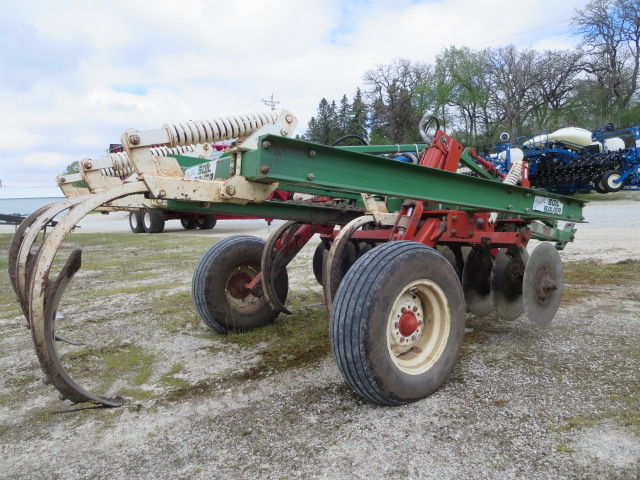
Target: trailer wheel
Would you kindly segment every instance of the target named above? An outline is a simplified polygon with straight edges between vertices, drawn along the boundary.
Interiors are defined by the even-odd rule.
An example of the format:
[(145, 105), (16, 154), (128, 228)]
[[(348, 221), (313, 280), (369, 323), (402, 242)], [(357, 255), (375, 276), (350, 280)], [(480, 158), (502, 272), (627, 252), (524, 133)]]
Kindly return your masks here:
[(603, 194), (608, 193), (608, 191), (604, 189), (600, 181), (596, 182), (594, 180), (593, 184), (594, 190), (598, 193)]
[[(192, 297), (197, 310), (204, 322), (215, 331), (222, 333), (233, 331), (245, 331), (261, 327), (275, 320), (279, 313), (270, 306), (264, 296), (255, 296), (243, 288), (259, 273), (265, 241), (255, 237), (242, 235), (228, 237), (213, 245), (203, 256), (198, 263), (194, 272), (192, 282)], [(275, 288), (279, 298), (284, 304), (288, 291), (288, 276), (285, 268), (276, 279)]]
[(616, 192), (622, 189), (624, 185), (625, 181), (618, 183), (613, 183), (616, 181), (622, 176), (622, 172), (619, 170), (611, 170), (604, 173), (602, 177), (601, 183), (604, 189), (608, 192)]
[(322, 285), (322, 276), (323, 266), (325, 259), (328, 254), (329, 250), (325, 246), (322, 241), (316, 248), (314, 252), (312, 263), (313, 272), (316, 279), (319, 284)]
[(145, 233), (144, 220), (144, 212), (130, 212), (129, 218), (129, 222), (130, 228), (133, 233)]
[(196, 219), (194, 218), (182, 218), (181, 217), (180, 222), (183, 228), (189, 230), (198, 228), (198, 224)]
[(164, 214), (162, 210), (156, 209), (146, 209), (143, 215), (143, 221), (144, 231), (147, 233), (160, 233), (164, 230), (165, 222), (164, 218)]
[(458, 361), (464, 333), (464, 297), (456, 272), (446, 259), (433, 249), (417, 242), (395, 241), (377, 247), (359, 259), (347, 273), (337, 291), (331, 313), (330, 334), (332, 350), (338, 366), (344, 378), (358, 394), (371, 401), (386, 405), (406, 404), (426, 397), (442, 386)]
[(216, 218), (215, 216), (211, 214), (206, 214), (208, 215), (203, 215), (197, 218), (196, 222), (197, 222), (198, 229), (199, 228), (204, 230), (213, 229), (217, 222)]

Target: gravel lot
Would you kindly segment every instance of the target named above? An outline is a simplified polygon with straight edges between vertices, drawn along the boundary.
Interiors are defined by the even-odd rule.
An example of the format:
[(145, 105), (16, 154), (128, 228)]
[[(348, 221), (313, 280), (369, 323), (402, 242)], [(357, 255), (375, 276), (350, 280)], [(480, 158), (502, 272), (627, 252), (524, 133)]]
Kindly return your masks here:
[[(23, 320), (12, 305), (0, 305), (0, 478), (276, 478), (484, 479), (489, 478), (640, 478), (640, 277), (592, 287), (566, 285), (576, 295), (564, 301), (552, 325), (541, 330), (522, 317), (507, 323), (492, 315), (484, 318), (469, 316), (461, 360), (447, 384), (428, 399), (402, 407), (381, 407), (362, 400), (343, 381), (331, 357), (304, 367), (276, 371), (256, 378), (240, 375), (260, 358), (261, 348), (221, 347), (219, 341), (201, 325), (172, 333), (159, 329), (141, 330), (147, 323), (168, 321), (137, 311), (141, 326), (132, 325), (127, 312), (98, 301), (98, 307), (120, 324), (119, 334), (131, 338), (131, 343), (164, 352), (153, 367), (167, 371), (176, 360), (185, 365), (179, 377), (195, 388), (187, 395), (171, 398), (155, 373), (148, 380), (151, 397), (117, 409), (85, 408), (56, 400), (57, 392), (39, 382), (40, 372)], [(576, 240), (561, 254), (566, 261), (640, 262), (640, 201), (626, 200), (600, 201), (586, 208), (587, 225), (579, 225)], [(317, 312), (320, 288), (313, 279), (310, 263), (314, 245), (309, 245), (289, 271), (293, 294), (303, 292), (302, 311)], [(177, 293), (189, 291), (190, 273), (171, 277)], [(8, 236), (1, 242), (0, 257), (6, 259)], [(4, 261), (2, 289), (10, 289)], [(227, 234), (215, 228), (208, 236)], [(187, 245), (188, 232), (179, 232)]]

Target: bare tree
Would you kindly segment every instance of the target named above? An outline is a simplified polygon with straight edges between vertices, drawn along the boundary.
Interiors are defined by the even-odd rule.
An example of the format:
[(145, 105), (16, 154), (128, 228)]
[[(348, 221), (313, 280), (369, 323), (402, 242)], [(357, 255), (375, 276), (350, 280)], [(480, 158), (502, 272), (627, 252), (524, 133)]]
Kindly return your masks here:
[(538, 82), (535, 86), (537, 95), (542, 101), (536, 109), (532, 110), (529, 118), (528, 125), (531, 129), (544, 128), (557, 128), (563, 120), (564, 112), (572, 98), (576, 97), (576, 86), (580, 81), (580, 75), (584, 69), (583, 54), (577, 50), (568, 50), (566, 51), (546, 51), (539, 56), (537, 64), (538, 72)]
[(489, 77), (489, 103), (495, 124), (502, 125), (509, 131), (515, 134), (523, 134), (523, 127), (533, 112), (544, 104), (544, 100), (541, 95), (543, 71), (542, 60), (540, 53), (534, 50), (517, 50), (513, 45), (502, 48), (489, 50), (486, 58), (487, 62), (485, 72)]
[(379, 131), (391, 141), (399, 143), (415, 141), (419, 138), (417, 125), (422, 112), (418, 112), (413, 102), (415, 88), (425, 81), (427, 76), (432, 75), (432, 66), (419, 62), (413, 63), (406, 59), (394, 59), (390, 65), (378, 65), (373, 69), (366, 72), (364, 76), (364, 81), (368, 87), (366, 94), (372, 103), (374, 112), (377, 116), (378, 123), (383, 116), (384, 130)]
[(584, 9), (576, 11), (573, 20), (579, 34), (583, 36), (580, 46), (588, 57), (583, 70), (588, 73), (597, 87), (602, 90), (602, 95), (595, 95), (601, 99), (601, 107), (603, 115), (619, 112), (629, 107), (632, 100), (637, 94), (638, 76), (640, 69), (640, 0), (591, 0)]

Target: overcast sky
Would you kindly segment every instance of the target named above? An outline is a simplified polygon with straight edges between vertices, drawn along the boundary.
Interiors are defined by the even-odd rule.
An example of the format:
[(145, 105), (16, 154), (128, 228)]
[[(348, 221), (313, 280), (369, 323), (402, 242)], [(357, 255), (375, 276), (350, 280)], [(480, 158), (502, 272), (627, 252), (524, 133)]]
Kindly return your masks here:
[(280, 107), (292, 111), (300, 121), (297, 133), (303, 133), (321, 98), (339, 100), (344, 93), (351, 98), (367, 70), (398, 57), (430, 63), (447, 46), (479, 48), (515, 45), (521, 48), (563, 49), (575, 44), (570, 21), (576, 8), (583, 8), (588, 0), (163, 0), (147, 1), (125, 0), (0, 0), (0, 180), (4, 186), (50, 186), (68, 164), (86, 157), (103, 157), (109, 143), (118, 143), (125, 128), (155, 129), (167, 122), (200, 119), (267, 109), (262, 100), (273, 94)]

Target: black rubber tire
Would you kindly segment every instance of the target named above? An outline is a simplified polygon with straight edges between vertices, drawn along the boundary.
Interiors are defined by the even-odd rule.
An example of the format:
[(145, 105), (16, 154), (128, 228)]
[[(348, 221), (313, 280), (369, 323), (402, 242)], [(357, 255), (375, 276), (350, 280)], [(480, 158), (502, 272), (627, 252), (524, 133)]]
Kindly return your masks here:
[(181, 218), (180, 221), (181, 224), (184, 229), (190, 230), (198, 228), (198, 224), (196, 219), (192, 217), (187, 217), (189, 218)]
[(619, 170), (611, 170), (604, 173), (602, 177), (601, 184), (604, 190), (611, 193), (616, 192), (622, 189), (625, 185), (625, 181), (618, 183), (620, 184), (615, 184), (611, 181), (617, 179), (622, 176), (623, 172)]
[(145, 233), (144, 220), (144, 212), (130, 212), (129, 218), (129, 222), (130, 228), (133, 233)]
[(599, 181), (597, 182), (594, 181), (593, 184), (594, 189), (597, 193), (601, 194), (605, 194), (609, 192), (608, 191), (604, 189)]
[(212, 214), (208, 214), (198, 217), (196, 221), (198, 228), (205, 230), (213, 229), (217, 222), (216, 217)]
[[(339, 369), (345, 379), (359, 395), (371, 401), (386, 405), (406, 404), (426, 397), (442, 386), (453, 370), (459, 358), (465, 327), (465, 312), (463, 292), (455, 271), (446, 259), (433, 249), (417, 242), (397, 241), (379, 246), (358, 259), (345, 276), (337, 291), (331, 313), (330, 330), (331, 347)], [(420, 289), (434, 288), (438, 292), (433, 303), (421, 291), (412, 297), (423, 305), (425, 323), (417, 341), (410, 349), (420, 362), (417, 370), (405, 359), (392, 353), (392, 336), (389, 321), (393, 321), (403, 298), (411, 298), (415, 285)], [(437, 352), (413, 347), (426, 347), (431, 338), (437, 346)], [(446, 312), (440, 316), (433, 312)]]
[(143, 219), (144, 231), (147, 233), (161, 233), (164, 229), (165, 225), (164, 214), (162, 210), (154, 209), (146, 209), (143, 215)]
[[(235, 271), (241, 273), (246, 273), (251, 280), (260, 270), (261, 259), (265, 241), (256, 237), (244, 235), (236, 235), (221, 240), (208, 249), (199, 261), (194, 272), (192, 282), (192, 296), (194, 304), (203, 321), (211, 328), (220, 333), (247, 331), (261, 327), (274, 321), (279, 313), (270, 306), (264, 297), (255, 297), (249, 294), (245, 299), (234, 300), (228, 287)], [(286, 269), (277, 277), (275, 285), (276, 293), (283, 304), (286, 300), (288, 289), (288, 277)]]
[(319, 284), (322, 285), (322, 277), (323, 265), (325, 256), (325, 252), (329, 252), (328, 251), (322, 241), (316, 248), (314, 252), (312, 263), (313, 272), (316, 279)]

